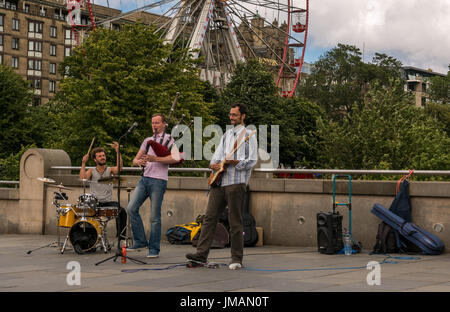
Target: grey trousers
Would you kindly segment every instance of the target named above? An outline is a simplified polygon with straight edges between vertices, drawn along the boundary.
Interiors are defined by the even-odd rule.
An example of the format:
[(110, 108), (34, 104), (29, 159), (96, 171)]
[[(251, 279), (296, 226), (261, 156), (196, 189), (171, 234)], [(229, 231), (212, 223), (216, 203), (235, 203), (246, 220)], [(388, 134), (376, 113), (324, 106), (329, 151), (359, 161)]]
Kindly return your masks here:
[(231, 252), (232, 262), (242, 263), (243, 255), (243, 229), (242, 212), (246, 188), (246, 184), (237, 184), (235, 185), (213, 187), (210, 191), (208, 204), (205, 216), (201, 227), (201, 231), (197, 246), (197, 254), (207, 258), (213, 241), (216, 227), (219, 217), (227, 205), (228, 207), (229, 213), (228, 217), (230, 226), (230, 232)]

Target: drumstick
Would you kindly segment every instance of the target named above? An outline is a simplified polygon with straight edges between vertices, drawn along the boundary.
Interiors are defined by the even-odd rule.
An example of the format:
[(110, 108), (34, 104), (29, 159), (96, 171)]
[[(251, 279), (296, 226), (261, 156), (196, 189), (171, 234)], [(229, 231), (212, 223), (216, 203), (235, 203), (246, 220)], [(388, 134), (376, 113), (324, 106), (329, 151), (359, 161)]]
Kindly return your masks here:
[(95, 138), (94, 136), (92, 140), (88, 151), (87, 154), (89, 154), (93, 145)]

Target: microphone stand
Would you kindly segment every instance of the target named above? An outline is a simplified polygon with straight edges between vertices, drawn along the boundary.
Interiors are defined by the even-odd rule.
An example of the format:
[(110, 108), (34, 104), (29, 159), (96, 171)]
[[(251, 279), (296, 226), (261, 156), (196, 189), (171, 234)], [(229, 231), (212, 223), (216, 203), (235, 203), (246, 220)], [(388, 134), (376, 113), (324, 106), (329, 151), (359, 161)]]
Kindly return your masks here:
[[(117, 243), (116, 254), (95, 264), (96, 265), (98, 265), (109, 260), (114, 259), (114, 263), (116, 261), (118, 257), (124, 257), (133, 261), (137, 262), (141, 264), (146, 264), (145, 262), (126, 256), (123, 255), (122, 252), (120, 245), (120, 241), (121, 233), (118, 233)], [(117, 195), (118, 199), (118, 210), (120, 210), (120, 179), (121, 165), (120, 158), (121, 160), (120, 149), (120, 144), (121, 140), (127, 136), (128, 134), (132, 132), (132, 128), (119, 138), (118, 143), (118, 150), (117, 154), (118, 160), (118, 191)], [(117, 221), (119, 225), (118, 227), (120, 230), (121, 226), (121, 219), (118, 215), (116, 218), (116, 223)]]

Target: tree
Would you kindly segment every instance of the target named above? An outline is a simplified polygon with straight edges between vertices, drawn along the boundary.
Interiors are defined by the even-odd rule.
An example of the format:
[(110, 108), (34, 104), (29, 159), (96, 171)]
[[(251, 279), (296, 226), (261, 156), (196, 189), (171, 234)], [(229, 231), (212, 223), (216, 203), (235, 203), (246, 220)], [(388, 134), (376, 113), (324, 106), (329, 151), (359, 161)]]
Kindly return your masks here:
[[(128, 136), (122, 152), (125, 164), (130, 163), (143, 139), (151, 134), (151, 116), (158, 112), (168, 115), (176, 93), (180, 92), (174, 117), (178, 118), (184, 113), (187, 119), (202, 115), (204, 124), (216, 121), (211, 115), (211, 104), (203, 100), (207, 87), (199, 78), (195, 61), (185, 57), (186, 51), (175, 50), (169, 45), (165, 45), (152, 28), (141, 24), (124, 25), (121, 31), (101, 29), (94, 30), (80, 47), (73, 50), (72, 56), (66, 57), (60, 68), (61, 74), (65, 76), (60, 85), (60, 89), (52, 103), (52, 116), (57, 120), (59, 141), (52, 146), (66, 150), (74, 161), (81, 161), (81, 157), (86, 153), (93, 137), (97, 137), (95, 145), (104, 145), (118, 139), (135, 121), (140, 125), (133, 135)], [(108, 149), (110, 159), (115, 159), (113, 151)]]
[(34, 141), (28, 135), (27, 127), (25, 125), (25, 119), (29, 111), (32, 98), (32, 93), (31, 89), (26, 81), (9, 67), (0, 65), (0, 130), (0, 158), (5, 158), (20, 151), (22, 145), (30, 144)]
[(450, 103), (450, 69), (447, 74), (448, 75), (444, 77), (440, 76), (435, 76), (430, 78), (430, 86), (428, 91), (431, 100), (439, 103), (449, 105)]
[(330, 168), (363, 169), (387, 169), (394, 170), (409, 169), (432, 170), (450, 170), (450, 157), (448, 150), (450, 139), (435, 119), (430, 117), (421, 109), (411, 105), (412, 100), (408, 94), (403, 91), (403, 82), (398, 80), (390, 80), (390, 85), (383, 85), (378, 82), (371, 83), (368, 92), (364, 98), (364, 106), (360, 108), (355, 106), (351, 113), (344, 117), (342, 123), (333, 122), (328, 126), (321, 126), (323, 138), (320, 157), (322, 164)]
[(229, 124), (228, 114), (232, 103), (238, 102), (246, 104), (249, 109), (249, 114), (245, 121), (247, 125), (254, 125), (258, 129), (260, 125), (267, 125), (268, 143), (267, 150), (272, 152), (271, 141), (271, 125), (279, 125), (279, 161), (286, 166), (313, 166), (317, 164), (317, 143), (318, 137), (316, 123), (317, 118), (325, 118), (324, 112), (316, 105), (303, 98), (284, 99), (280, 96), (273, 80), (273, 75), (267, 71), (266, 66), (253, 59), (244, 63), (238, 64), (230, 81), (224, 89), (214, 111), (219, 115), (219, 125), (224, 128)]
[(361, 108), (370, 83), (377, 80), (383, 84), (387, 84), (390, 79), (401, 79), (401, 62), (385, 54), (376, 52), (371, 64), (362, 62), (360, 50), (354, 46), (340, 44), (335, 48), (330, 50), (316, 62), (312, 73), (300, 87), (299, 94), (309, 99), (323, 108), (327, 114), (328, 118), (335, 121), (341, 121), (344, 116), (352, 111), (356, 107)]

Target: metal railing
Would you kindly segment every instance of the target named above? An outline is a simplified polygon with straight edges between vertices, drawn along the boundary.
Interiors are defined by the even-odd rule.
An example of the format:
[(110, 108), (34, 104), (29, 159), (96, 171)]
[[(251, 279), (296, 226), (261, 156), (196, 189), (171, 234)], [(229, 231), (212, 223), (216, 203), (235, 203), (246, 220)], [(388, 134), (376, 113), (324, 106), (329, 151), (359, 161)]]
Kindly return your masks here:
[[(253, 171), (270, 174), (333, 174), (364, 175), (392, 175), (396, 176), (409, 174), (410, 170), (368, 170), (346, 169), (281, 169), (261, 168), (257, 168)], [(203, 173), (205, 177), (207, 173), (212, 171), (208, 168), (195, 168), (171, 167), (168, 172), (187, 173)], [(414, 170), (414, 175), (431, 176), (450, 176), (450, 170)], [(80, 170), (81, 166), (51, 166), (50, 170)], [(142, 168), (136, 167), (123, 167), (122, 172), (140, 172)], [(17, 188), (21, 182), (17, 181), (0, 181), (0, 185), (13, 185)], [(93, 168), (95, 167), (86, 167), (86, 169)]]
[[(275, 174), (280, 173), (306, 173), (313, 174), (311, 173), (320, 174), (343, 174), (366, 175), (406, 175), (411, 172), (408, 170), (381, 170), (337, 169), (282, 169), (260, 168), (255, 168), (253, 172), (271, 173)], [(212, 170), (208, 168), (192, 168), (174, 167), (170, 167), (169, 172), (198, 173), (208, 173)], [(450, 175), (450, 170), (414, 170), (414, 175), (441, 176)], [(49, 169), (56, 170), (80, 170), (81, 166), (53, 166)], [(136, 167), (123, 167), (122, 172), (140, 172), (142, 168)], [(86, 169), (93, 168), (95, 167), (86, 167)]]
[(8, 181), (0, 180), (0, 185), (14, 185), (15, 188), (18, 188), (20, 184), (20, 181)]

